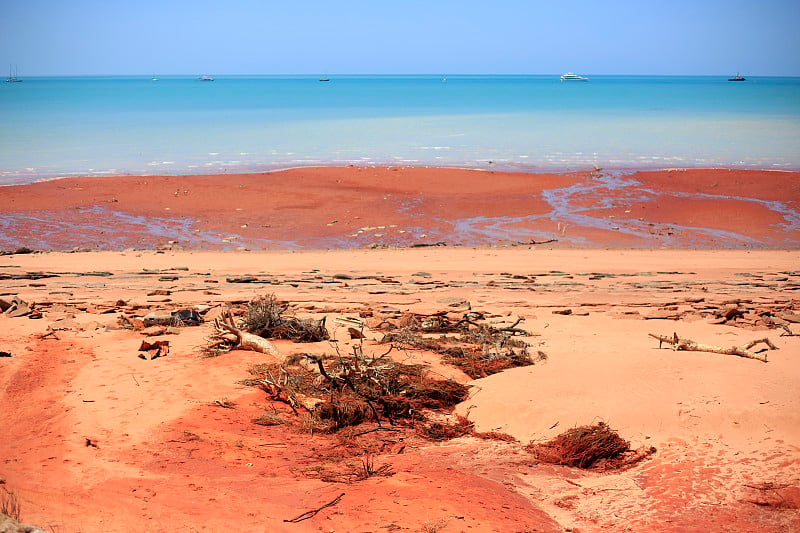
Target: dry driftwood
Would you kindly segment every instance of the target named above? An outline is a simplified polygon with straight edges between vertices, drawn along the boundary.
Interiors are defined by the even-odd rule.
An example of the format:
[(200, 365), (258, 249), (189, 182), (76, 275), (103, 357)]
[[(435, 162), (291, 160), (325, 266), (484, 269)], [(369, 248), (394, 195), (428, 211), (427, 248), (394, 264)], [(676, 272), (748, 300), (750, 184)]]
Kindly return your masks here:
[(249, 333), (235, 326), (231, 312), (228, 310), (219, 318), (214, 321), (214, 327), (216, 331), (214, 335), (214, 340), (221, 344), (234, 341), (236, 348), (251, 350), (271, 355), (279, 358), (283, 360), (285, 357), (272, 342), (266, 339), (257, 335)]
[(658, 335), (650, 333), (649, 336), (659, 340), (659, 349), (663, 343), (671, 344), (674, 350), (697, 351), (739, 356), (747, 358), (759, 360), (763, 362), (767, 362), (767, 357), (766, 353), (757, 353), (750, 350), (753, 346), (762, 343), (767, 345), (769, 349), (779, 349), (767, 337), (755, 340), (741, 346), (733, 346), (728, 348), (719, 346), (698, 343), (690, 339), (681, 338), (675, 333), (671, 336)]
[[(270, 355), (277, 358), (281, 364), (296, 364), (311, 372), (319, 374), (327, 379), (331, 379), (325, 371), (320, 358), (311, 354), (304, 354), (301, 358), (297, 359), (289, 355), (283, 354), (274, 344), (264, 337), (248, 332), (236, 327), (231, 311), (227, 310), (213, 323), (215, 330), (211, 337), (207, 350), (212, 351), (217, 349), (224, 351), (228, 349), (246, 349)], [(273, 385), (276, 390), (281, 390), (279, 385), (266, 381), (268, 385)]]

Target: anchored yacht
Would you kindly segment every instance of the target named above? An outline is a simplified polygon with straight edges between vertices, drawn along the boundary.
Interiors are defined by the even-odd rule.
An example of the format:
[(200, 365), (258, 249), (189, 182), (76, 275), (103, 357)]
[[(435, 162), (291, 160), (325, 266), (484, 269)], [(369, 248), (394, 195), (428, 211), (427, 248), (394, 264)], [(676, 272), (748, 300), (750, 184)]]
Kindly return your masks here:
[(563, 74), (560, 79), (560, 81), (588, 81), (588, 78), (579, 75), (571, 72), (570, 72)]

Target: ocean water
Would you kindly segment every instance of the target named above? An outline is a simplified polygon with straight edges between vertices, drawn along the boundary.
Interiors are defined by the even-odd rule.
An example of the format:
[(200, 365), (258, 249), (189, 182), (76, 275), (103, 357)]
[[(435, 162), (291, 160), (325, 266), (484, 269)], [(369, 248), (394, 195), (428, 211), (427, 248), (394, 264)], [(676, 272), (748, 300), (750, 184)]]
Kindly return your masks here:
[(306, 165), (428, 165), (521, 170), (538, 172), (599, 167), (621, 169), (723, 166), (727, 167), (800, 170), (800, 78), (757, 77), (734, 83), (723, 77), (590, 76), (589, 82), (560, 82), (557, 76), (332, 76), (328, 83), (313, 76), (262, 76), (218, 77), (212, 82), (201, 82), (195, 77), (160, 77), (157, 82), (145, 77), (30, 77), (19, 83), (0, 83), (0, 185), (69, 175), (170, 174), (260, 171)]

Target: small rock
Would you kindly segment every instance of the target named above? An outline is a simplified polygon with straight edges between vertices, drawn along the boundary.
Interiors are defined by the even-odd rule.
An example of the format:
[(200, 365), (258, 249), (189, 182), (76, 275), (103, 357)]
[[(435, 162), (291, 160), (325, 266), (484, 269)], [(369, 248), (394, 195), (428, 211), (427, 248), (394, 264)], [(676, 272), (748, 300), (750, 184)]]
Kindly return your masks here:
[(140, 330), (139, 333), (143, 335), (150, 336), (156, 336), (163, 335), (166, 331), (167, 327), (160, 325), (154, 325)]
[(724, 310), (723, 315), (726, 320), (730, 320), (736, 317), (744, 314), (743, 310), (739, 308), (737, 304), (727, 304)]

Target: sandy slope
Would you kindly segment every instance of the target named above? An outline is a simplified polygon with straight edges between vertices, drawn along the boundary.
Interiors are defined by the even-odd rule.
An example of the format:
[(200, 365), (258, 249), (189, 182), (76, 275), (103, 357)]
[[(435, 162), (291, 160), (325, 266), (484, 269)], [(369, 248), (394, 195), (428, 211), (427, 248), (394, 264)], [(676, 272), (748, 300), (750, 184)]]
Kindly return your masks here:
[[(41, 309), (43, 319), (0, 317), (0, 349), (13, 355), (0, 360), (0, 479), (21, 498), (23, 520), (56, 531), (327, 531), (706, 531), (796, 531), (800, 526), (800, 340), (764, 326), (759, 314), (797, 314), (800, 254), (796, 251), (642, 251), (448, 247), (398, 250), (356, 250), (333, 252), (129, 252), (55, 253), (0, 256), (0, 279), (0, 299), (16, 295)], [(210, 360), (197, 356), (208, 326), (180, 328), (167, 357), (147, 361), (137, 357), (141, 333), (116, 328), (118, 315), (240, 301), (273, 291), (301, 316), (350, 316), (386, 308), (424, 312), (465, 309), (462, 299), (500, 324), (511, 324), (521, 314), (533, 348), (547, 354), (547, 361), (475, 381), (471, 398), (458, 407), (481, 431), (498, 430), (515, 436), (519, 444), (465, 437), (434, 445), (413, 435), (377, 430), (343, 446), (337, 439), (252, 424), (251, 418), (273, 408), (260, 390), (237, 384), (263, 355), (239, 350)], [(635, 445), (654, 445), (658, 451), (648, 460), (624, 472), (600, 474), (536, 463), (522, 445), (547, 438), (571, 426), (604, 420)], [(766, 363), (725, 355), (660, 350), (648, 333), (670, 334), (674, 331), (701, 342), (731, 346), (767, 335), (777, 346)], [(389, 464), (396, 474), (347, 484), (325, 482), (320, 473), (358, 465), (365, 450), (377, 465)], [(735, 300), (745, 314), (727, 324), (715, 324), (719, 313)], [(277, 341), (283, 351), (331, 352), (330, 344), (302, 345)], [(340, 501), (297, 525), (283, 521), (332, 501), (344, 492)], [(35, 271), (58, 273), (57, 277), (21, 280), (19, 274)], [(255, 275), (257, 284), (228, 283), (227, 277)], [(434, 370), (466, 382), (458, 371), (438, 364)], [(431, 360), (428, 354), (407, 352), (412, 360)], [(221, 408), (215, 401), (235, 401), (236, 409)], [(55, 328), (58, 337), (40, 335)]]

